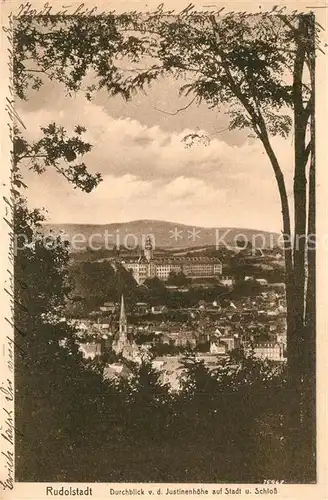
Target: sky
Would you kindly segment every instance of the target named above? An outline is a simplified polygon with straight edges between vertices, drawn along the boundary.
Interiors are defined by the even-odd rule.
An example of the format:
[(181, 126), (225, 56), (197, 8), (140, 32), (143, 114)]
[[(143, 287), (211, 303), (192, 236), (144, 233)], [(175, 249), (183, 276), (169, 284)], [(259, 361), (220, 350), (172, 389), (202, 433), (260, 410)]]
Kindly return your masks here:
[[(140, 219), (158, 219), (197, 226), (216, 227), (228, 226), (254, 228), (280, 232), (282, 228), (279, 196), (272, 168), (260, 142), (249, 136), (250, 131), (228, 131), (229, 118), (224, 110), (210, 110), (204, 105), (194, 105), (175, 115), (170, 115), (190, 101), (178, 95), (179, 82), (167, 78), (155, 83), (146, 94), (140, 93), (129, 102), (125, 102), (121, 97), (110, 97), (104, 92), (99, 92), (92, 102), (88, 102), (81, 91), (73, 97), (65, 97), (65, 91), (58, 83), (46, 81), (38, 92), (31, 91), (27, 102), (17, 102), (17, 110), (26, 125), (26, 137), (32, 141), (41, 136), (40, 127), (54, 121), (72, 132), (75, 125), (83, 125), (88, 129), (83, 138), (93, 145), (93, 150), (82, 158), (91, 172), (100, 172), (104, 179), (92, 193), (86, 194), (76, 189), (54, 172), (48, 172), (40, 176), (28, 171), (26, 175), (28, 189), (27, 196), (31, 207), (46, 207), (51, 223), (91, 223), (100, 224), (124, 222)], [(289, 185), (292, 163), (292, 144), (290, 139), (274, 138), (273, 144)], [(188, 149), (182, 139), (186, 134), (205, 131), (210, 138), (210, 144), (198, 143)]]

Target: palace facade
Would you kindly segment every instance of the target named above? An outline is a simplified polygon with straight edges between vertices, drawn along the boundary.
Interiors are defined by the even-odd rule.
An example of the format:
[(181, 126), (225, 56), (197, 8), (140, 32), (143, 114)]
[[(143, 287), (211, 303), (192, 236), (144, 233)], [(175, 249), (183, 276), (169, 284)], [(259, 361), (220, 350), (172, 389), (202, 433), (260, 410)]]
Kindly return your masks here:
[(148, 278), (152, 278), (156, 277), (161, 280), (166, 281), (171, 273), (182, 273), (189, 278), (201, 278), (218, 277), (222, 275), (222, 263), (218, 258), (205, 256), (191, 257), (179, 257), (155, 258), (151, 238), (147, 237), (145, 244), (144, 253), (145, 254), (136, 259), (127, 259), (121, 262), (126, 269), (132, 272), (134, 278), (139, 285), (143, 283)]

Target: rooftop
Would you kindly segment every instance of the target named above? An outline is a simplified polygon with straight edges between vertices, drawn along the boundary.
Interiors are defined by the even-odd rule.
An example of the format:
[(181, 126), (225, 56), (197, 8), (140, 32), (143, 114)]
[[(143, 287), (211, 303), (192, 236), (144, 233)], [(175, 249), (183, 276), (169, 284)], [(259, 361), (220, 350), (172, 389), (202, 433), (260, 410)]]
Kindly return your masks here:
[[(204, 263), (222, 264), (221, 260), (215, 257), (207, 256), (174, 256), (165, 258), (159, 257), (154, 256), (151, 262), (158, 265), (163, 264), (183, 264), (200, 263)], [(122, 262), (127, 263), (148, 263), (144, 256), (138, 257), (129, 257), (125, 258)]]

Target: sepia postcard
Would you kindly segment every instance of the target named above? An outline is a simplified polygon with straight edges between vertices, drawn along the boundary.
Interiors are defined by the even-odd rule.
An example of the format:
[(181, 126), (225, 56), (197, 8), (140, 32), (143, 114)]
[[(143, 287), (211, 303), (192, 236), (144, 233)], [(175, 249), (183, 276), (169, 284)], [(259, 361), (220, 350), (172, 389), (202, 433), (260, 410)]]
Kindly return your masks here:
[(100, 498), (238, 498), (327, 499), (327, 328), (328, 236), (326, 155), (327, 133), (327, 5), (324, 1), (274, 2), (100, 1), (1, 1), (1, 240), (0, 499)]

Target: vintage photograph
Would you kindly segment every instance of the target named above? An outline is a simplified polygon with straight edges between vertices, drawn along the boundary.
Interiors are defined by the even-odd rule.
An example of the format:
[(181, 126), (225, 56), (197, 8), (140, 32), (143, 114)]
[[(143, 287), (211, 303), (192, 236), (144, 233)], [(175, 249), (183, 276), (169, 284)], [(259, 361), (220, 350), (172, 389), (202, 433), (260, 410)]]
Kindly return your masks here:
[(180, 483), (214, 484), (261, 483), (272, 489), (275, 483), (312, 484), (317, 482), (316, 423), (316, 162), (315, 111), (316, 63), (323, 29), (317, 20), (315, 9), (257, 8), (250, 11), (231, 6), (194, 6), (172, 9), (165, 5), (134, 3), (131, 8), (115, 5), (102, 10), (84, 4), (72, 10), (51, 2), (36, 10), (28, 3), (13, 10), (9, 38), (12, 44), (11, 191), (14, 266), (15, 396), (15, 482)]

